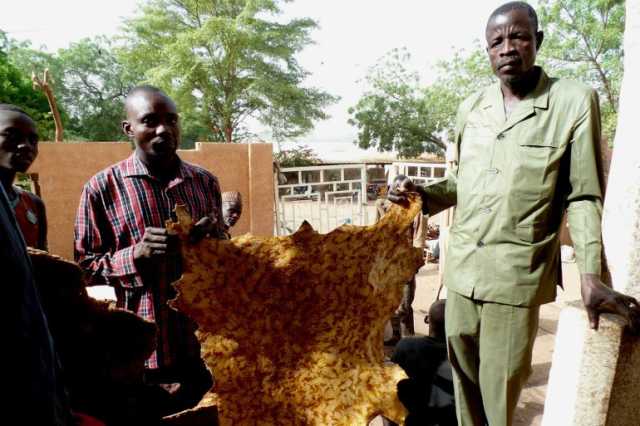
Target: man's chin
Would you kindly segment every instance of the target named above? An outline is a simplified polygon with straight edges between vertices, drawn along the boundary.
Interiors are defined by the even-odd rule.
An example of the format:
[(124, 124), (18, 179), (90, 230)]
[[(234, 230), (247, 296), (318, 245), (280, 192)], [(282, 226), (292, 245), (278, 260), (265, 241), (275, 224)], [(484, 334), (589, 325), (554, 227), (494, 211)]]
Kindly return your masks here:
[(30, 167), (32, 163), (32, 161), (25, 162), (21, 161), (19, 162), (14, 162), (12, 165), (13, 170), (14, 170), (19, 173), (26, 173), (27, 171)]
[(503, 74), (499, 77), (503, 84), (508, 85), (514, 85), (518, 84), (523, 81), (525, 75), (521, 74)]
[(150, 153), (150, 157), (151, 157), (155, 160), (164, 161), (173, 160), (177, 155), (175, 150), (159, 151), (155, 151), (155, 150)]

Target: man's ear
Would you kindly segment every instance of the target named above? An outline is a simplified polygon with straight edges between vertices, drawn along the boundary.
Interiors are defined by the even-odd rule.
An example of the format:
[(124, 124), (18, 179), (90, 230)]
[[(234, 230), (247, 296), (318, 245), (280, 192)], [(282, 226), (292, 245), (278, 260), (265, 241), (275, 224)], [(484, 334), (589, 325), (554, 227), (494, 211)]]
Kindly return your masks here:
[(538, 31), (536, 34), (536, 50), (538, 51), (540, 48), (542, 44), (544, 38), (544, 34), (543, 31)]
[(125, 120), (121, 122), (121, 124), (123, 132), (127, 137), (131, 138), (133, 137), (133, 133), (131, 130), (131, 124), (129, 121)]

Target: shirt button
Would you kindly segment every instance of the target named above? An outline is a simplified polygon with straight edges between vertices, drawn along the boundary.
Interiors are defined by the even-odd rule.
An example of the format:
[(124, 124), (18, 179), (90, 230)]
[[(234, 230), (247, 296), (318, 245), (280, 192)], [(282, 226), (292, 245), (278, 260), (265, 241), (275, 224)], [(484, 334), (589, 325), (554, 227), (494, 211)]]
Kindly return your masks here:
[(500, 173), (500, 170), (496, 168), (491, 168), (486, 171), (491, 174), (496, 174), (496, 175)]
[(491, 208), (483, 208), (480, 211), (482, 212), (480, 213), (487, 214), (491, 213)]

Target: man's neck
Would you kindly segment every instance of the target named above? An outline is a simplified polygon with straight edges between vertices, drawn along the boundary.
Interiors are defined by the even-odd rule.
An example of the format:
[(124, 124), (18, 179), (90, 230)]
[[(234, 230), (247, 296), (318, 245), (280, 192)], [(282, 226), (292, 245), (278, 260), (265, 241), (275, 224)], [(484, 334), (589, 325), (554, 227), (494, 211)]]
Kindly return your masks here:
[(501, 89), (505, 102), (517, 102), (525, 98), (530, 93), (534, 91), (537, 85), (541, 75), (541, 69), (538, 67), (533, 67), (529, 72), (516, 81), (510, 82), (505, 81), (501, 82)]
[(533, 67), (530, 71), (521, 78), (516, 81), (511, 82), (503, 81), (501, 83), (501, 90), (503, 97), (505, 117), (509, 117), (511, 113), (515, 108), (517, 104), (529, 94), (535, 90), (541, 75), (541, 69), (537, 67)]
[(180, 160), (176, 154), (175, 156), (170, 159), (157, 161), (145, 161), (140, 155), (138, 158), (147, 168), (150, 175), (162, 182), (166, 183), (174, 179), (177, 175), (179, 168)]

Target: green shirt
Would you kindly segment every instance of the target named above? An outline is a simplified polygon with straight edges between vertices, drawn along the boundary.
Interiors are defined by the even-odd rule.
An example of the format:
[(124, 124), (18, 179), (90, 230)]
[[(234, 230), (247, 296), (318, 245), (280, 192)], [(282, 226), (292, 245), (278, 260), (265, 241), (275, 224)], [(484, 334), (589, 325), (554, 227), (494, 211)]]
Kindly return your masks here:
[(568, 210), (568, 221), (580, 272), (600, 274), (601, 260), (601, 219), (602, 201), (598, 169), (599, 164), (600, 118), (598, 98), (594, 90), (578, 82), (549, 78), (542, 70), (536, 89), (516, 105), (509, 117), (505, 117), (503, 98), (499, 83), (480, 91), (463, 102), (459, 109), (456, 121), (455, 138), (459, 154), (459, 163), (444, 179), (424, 188), (427, 195), (425, 208), (430, 215), (457, 204), (449, 239), (444, 281), (448, 289), (473, 299), (513, 305), (533, 306), (555, 300), (555, 285), (561, 282), (561, 270), (558, 233), (563, 213)]

